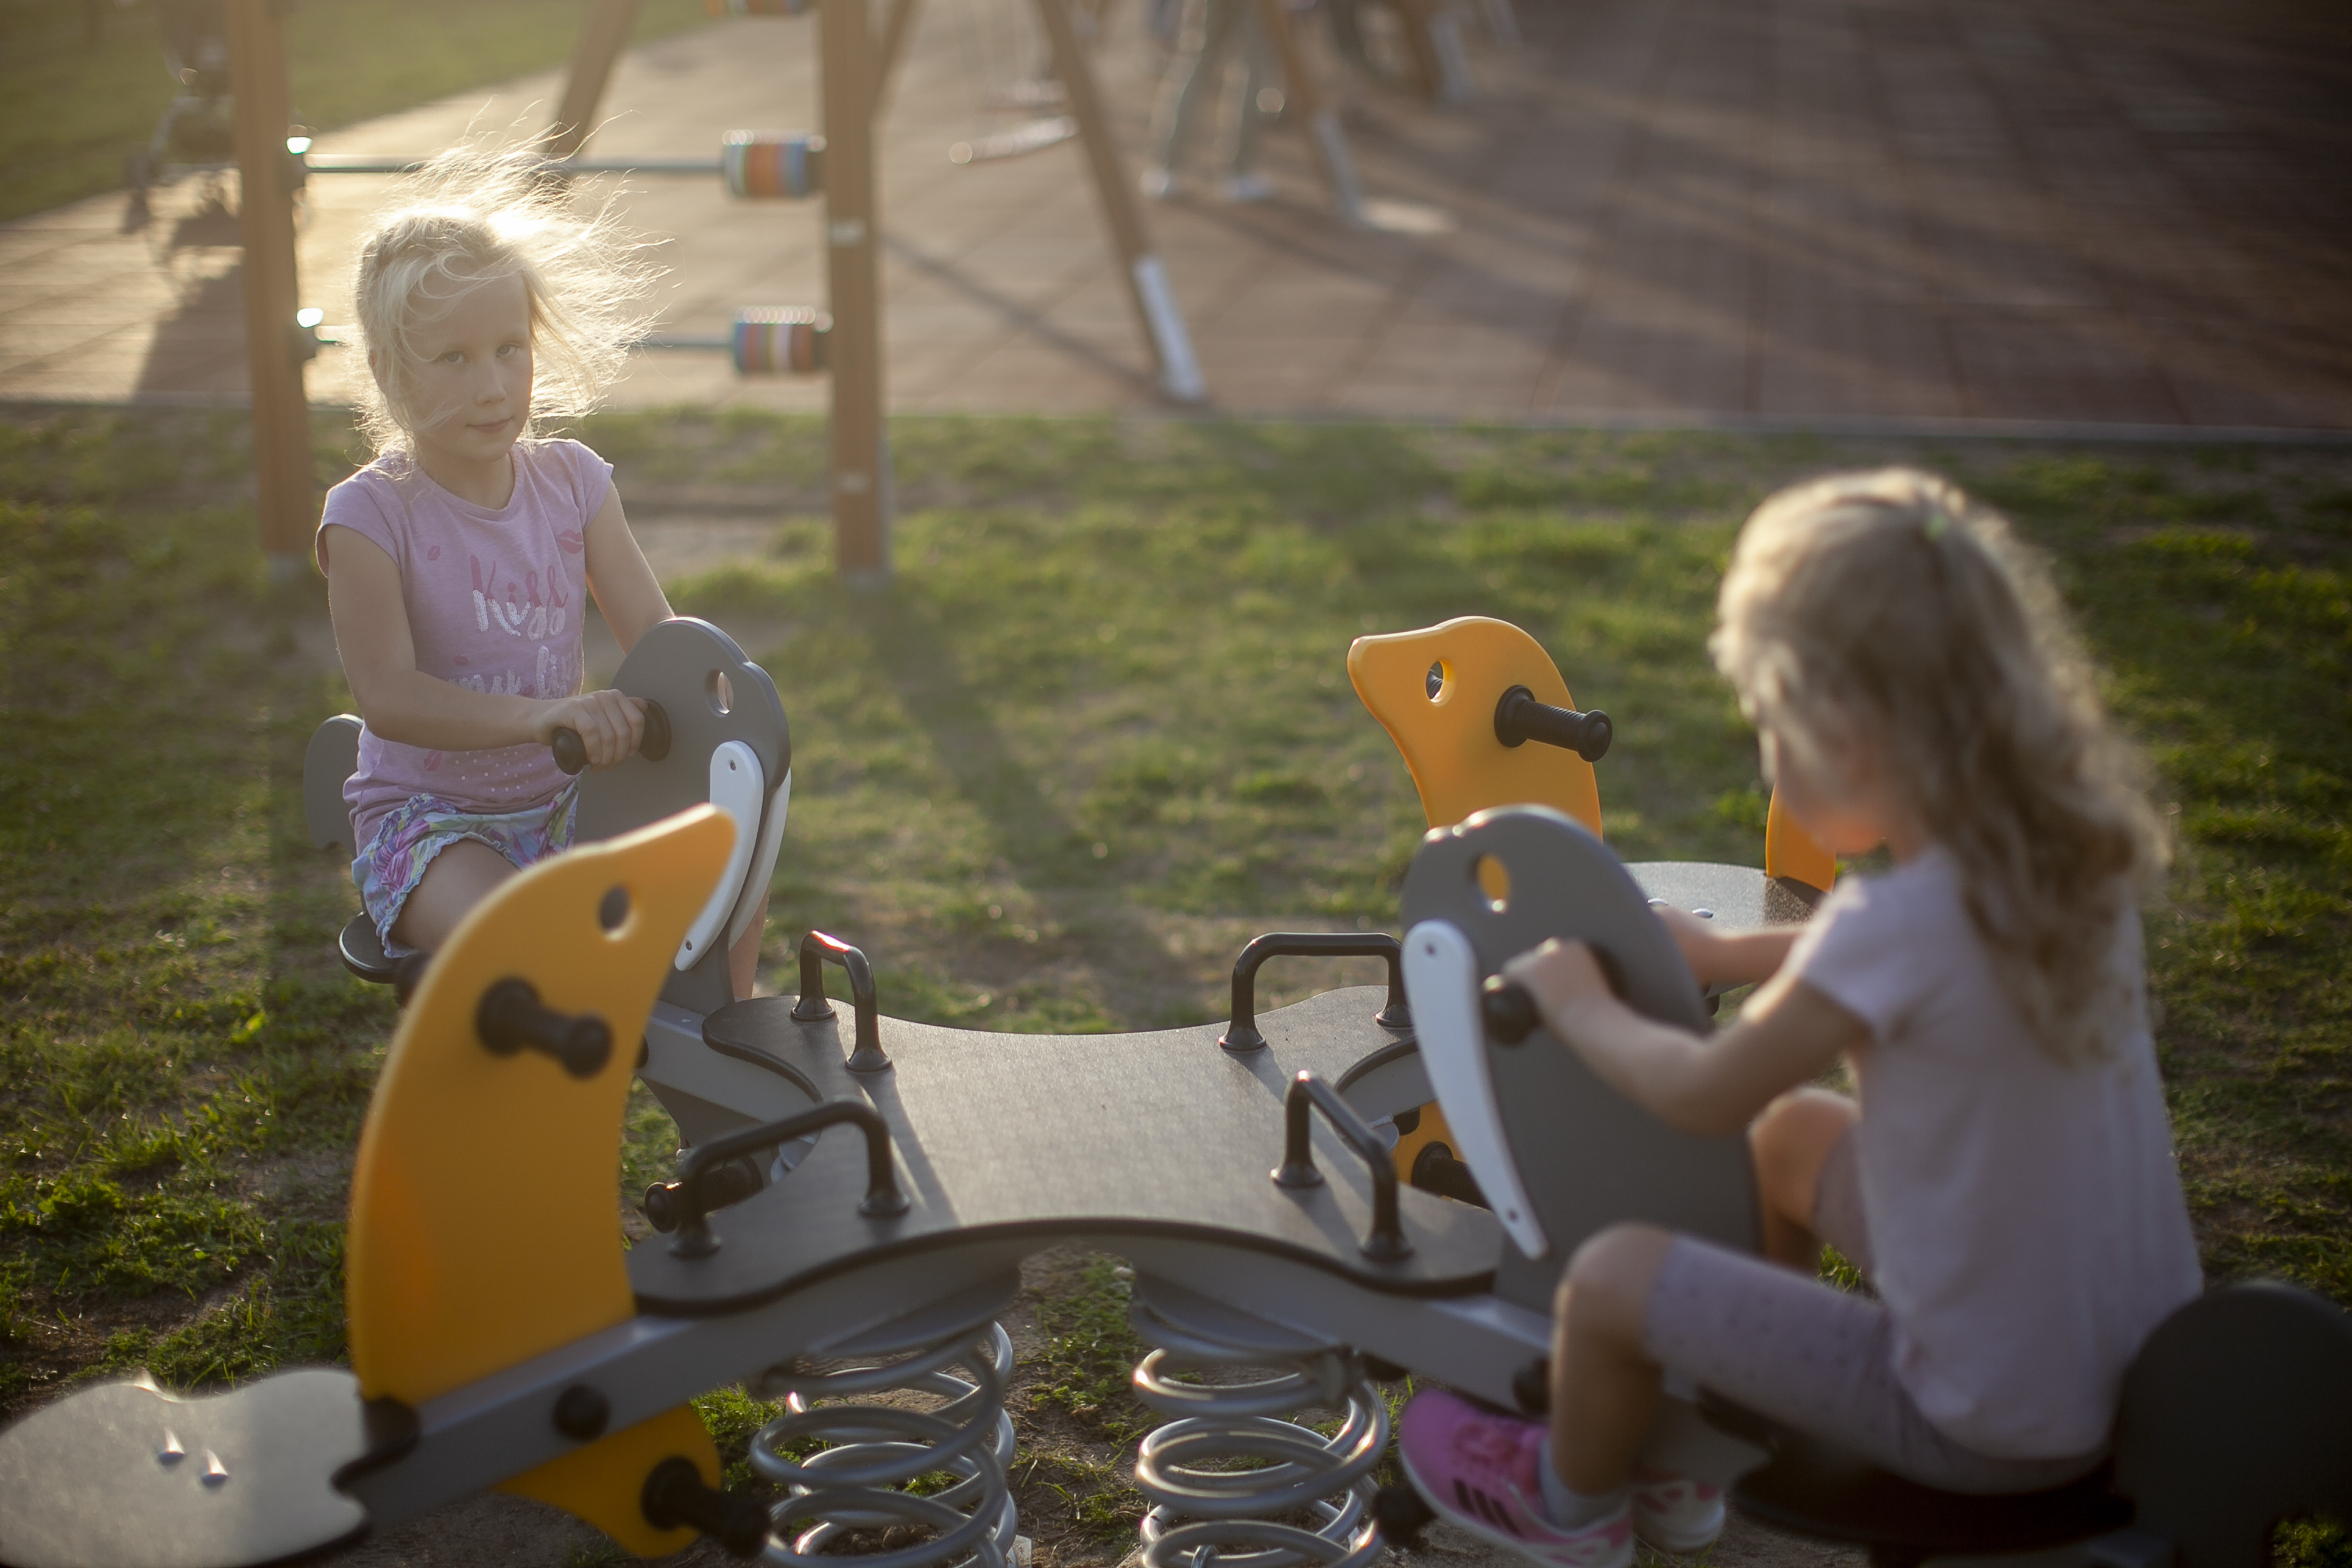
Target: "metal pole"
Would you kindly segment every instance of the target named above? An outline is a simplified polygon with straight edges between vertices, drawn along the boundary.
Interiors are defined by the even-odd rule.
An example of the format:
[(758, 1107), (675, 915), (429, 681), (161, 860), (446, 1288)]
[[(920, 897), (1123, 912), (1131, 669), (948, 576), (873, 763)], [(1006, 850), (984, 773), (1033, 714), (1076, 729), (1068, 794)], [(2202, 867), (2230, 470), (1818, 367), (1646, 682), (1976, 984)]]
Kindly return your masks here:
[(230, 47), (235, 136), (240, 175), (241, 277), (251, 393), (251, 421), (260, 539), (277, 574), (298, 570), (317, 518), (308, 407), (303, 383), (308, 335), (295, 321), (299, 305), (290, 155), (286, 145), (290, 113), (281, 7), (268, 0), (227, 0), (225, 10)]
[(546, 133), (543, 145), (550, 158), (569, 158), (577, 153), (595, 129), (595, 119), (617, 57), (626, 45), (642, 0), (598, 0), (583, 22), (577, 37), (561, 105)]
[(1207, 393), (1183, 319), (1160, 258), (1151, 250), (1132, 184), (1117, 153), (1088, 58), (1080, 46), (1064, 0), (1037, 0), (1072, 113), (1077, 122), (1102, 207), (1163, 393), (1174, 401), (1199, 402)]
[(882, 352), (873, 174), (871, 72), (874, 50), (866, 0), (822, 0), (822, 96), (826, 148), (825, 200), (831, 315), (831, 479), (838, 572), (854, 580), (886, 581), (891, 574), (888, 453), (882, 415)]
[(1321, 100), (1304, 52), (1288, 20), (1286, 0), (1259, 0), (1258, 14), (1262, 27), (1276, 47), (1292, 109), (1307, 130), (1319, 169), (1339, 216), (1351, 226), (1365, 226), (1360, 186), (1336, 110)]

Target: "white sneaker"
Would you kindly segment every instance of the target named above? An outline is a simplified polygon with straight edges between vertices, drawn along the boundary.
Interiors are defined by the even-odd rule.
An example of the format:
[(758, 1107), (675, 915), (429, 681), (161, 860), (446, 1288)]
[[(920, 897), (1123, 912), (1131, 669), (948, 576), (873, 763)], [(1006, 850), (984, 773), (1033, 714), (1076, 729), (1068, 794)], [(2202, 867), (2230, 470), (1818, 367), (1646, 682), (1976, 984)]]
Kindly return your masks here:
[(1227, 176), (1220, 184), (1219, 190), (1221, 197), (1228, 203), (1242, 204), (1264, 202), (1273, 197), (1276, 190), (1272, 181), (1261, 173), (1253, 173)]
[(1177, 184), (1173, 172), (1165, 166), (1152, 165), (1143, 169), (1139, 182), (1141, 194), (1149, 199), (1157, 200), (1169, 199), (1177, 194)]
[(1657, 1550), (1676, 1556), (1693, 1555), (1714, 1543), (1724, 1528), (1726, 1509), (1720, 1488), (1667, 1472), (1638, 1468), (1632, 1478), (1632, 1528), (1635, 1538)]

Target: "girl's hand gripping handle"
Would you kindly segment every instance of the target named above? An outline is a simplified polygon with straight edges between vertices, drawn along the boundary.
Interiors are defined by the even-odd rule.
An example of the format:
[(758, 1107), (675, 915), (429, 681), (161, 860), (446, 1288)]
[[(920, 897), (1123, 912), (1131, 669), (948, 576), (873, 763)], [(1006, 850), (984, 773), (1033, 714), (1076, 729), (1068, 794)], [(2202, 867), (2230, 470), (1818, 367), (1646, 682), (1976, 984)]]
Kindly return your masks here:
[(560, 769), (574, 775), (585, 768), (606, 769), (635, 752), (657, 762), (667, 755), (670, 742), (669, 724), (658, 704), (607, 689), (581, 694), (551, 705), (542, 730)]

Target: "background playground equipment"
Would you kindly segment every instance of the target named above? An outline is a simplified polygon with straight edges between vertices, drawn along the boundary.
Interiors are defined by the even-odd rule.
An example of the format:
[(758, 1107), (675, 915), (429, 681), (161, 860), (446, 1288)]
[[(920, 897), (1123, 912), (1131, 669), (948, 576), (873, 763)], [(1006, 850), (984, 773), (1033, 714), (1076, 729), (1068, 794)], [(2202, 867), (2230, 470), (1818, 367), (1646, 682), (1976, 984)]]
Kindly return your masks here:
[[(1632, 877), (1587, 830), (1540, 806), (1486, 813), (1430, 836), (1406, 877), (1402, 964), (1414, 1029), (1379, 1022), (1377, 987), (1334, 991), (1257, 1019), (1265, 1045), (1221, 1050), (1218, 1026), (1100, 1037), (971, 1034), (883, 1016), (862, 953), (814, 934), (802, 945), (802, 996), (736, 1003), (699, 1018), (656, 999), (677, 945), (740, 847), (722, 811), (705, 805), (531, 868), (486, 899), (424, 973), (390, 1048), (361, 1143), (347, 1251), (352, 1371), (290, 1371), (213, 1397), (177, 1400), (139, 1379), (83, 1390), (0, 1434), (0, 1560), (24, 1567), (258, 1563), (391, 1524), (493, 1484), (558, 1503), (646, 1554), (710, 1533), (738, 1553), (809, 1568), (828, 1526), (911, 1522), (932, 1531), (887, 1562), (1002, 1568), (1013, 1533), (1001, 1313), (1024, 1254), (1065, 1240), (1116, 1248), (1135, 1265), (1134, 1322), (1157, 1347), (1136, 1371), (1141, 1395), (1184, 1415), (1147, 1441), (1137, 1479), (1154, 1500), (1144, 1560), (1158, 1568), (1270, 1551), (1295, 1563), (1366, 1568), (1402, 1500), (1373, 1508), (1364, 1482), (1386, 1444), (1386, 1405), (1368, 1379), (1407, 1369), (1508, 1406), (1539, 1387), (1557, 1267), (1596, 1226), (1638, 1216), (1752, 1246), (1756, 1216), (1743, 1140), (1675, 1134), (1591, 1079), (1492, 975), (1503, 957), (1549, 934), (1588, 939), (1612, 955), (1637, 1007), (1696, 1027), (1696, 988)], [(2161, 1328), (2126, 1378), (2115, 1471), (2029, 1499), (1962, 1498), (1911, 1487), (1727, 1406), (1670, 1401), (1647, 1456), (1737, 1486), (1743, 1507), (1872, 1546), (1882, 1562), (2053, 1548), (2053, 1563), (2257, 1568), (2277, 1518), (2352, 1502), (2352, 1321), (2307, 1293), (2259, 1284), (2216, 1289)], [(675, 1180), (647, 1195), (668, 1237), (621, 1252), (610, 1184), (632, 1066), (673, 1110), (704, 1122)], [(1457, 1125), (1492, 1133), (1475, 1152), (1497, 1215), (1400, 1186), (1372, 1123), (1435, 1088)], [(719, 1489), (709, 1439), (684, 1398), (739, 1379), (788, 1405), (751, 1443), (751, 1464), (787, 1489), (766, 1508)], [(820, 1403), (889, 1388), (931, 1393), (945, 1407)], [(1344, 1412), (1329, 1436), (1270, 1415), (1312, 1403)], [(1267, 1365), (1255, 1382), (1185, 1383), (1183, 1367)], [(846, 970), (856, 1007), (846, 1023), (823, 994), (828, 963)], [(1475, 868), (1491, 859), (1514, 889), (1498, 906)], [(920, 1497), (903, 1483), (944, 1470), (951, 1487)], [(824, 1379), (804, 1369), (815, 1358), (856, 1363)]]
[[(882, 355), (872, 139), (874, 110), (912, 15), (913, 0), (898, 0), (879, 43), (872, 37), (865, 0), (826, 0), (820, 11), (822, 135), (730, 134), (716, 160), (583, 161), (580, 157), (640, 0), (596, 0), (579, 34), (561, 104), (541, 142), (551, 165), (576, 173), (718, 174), (735, 195), (790, 198), (823, 194), (829, 282), (821, 353), (814, 322), (741, 321), (724, 344), (740, 370), (830, 374), (831, 498), (837, 569), (853, 578), (881, 579), (889, 574), (891, 489), (882, 399)], [(294, 247), (294, 194), (311, 174), (399, 173), (415, 161), (402, 157), (310, 155), (308, 133), (291, 122), (282, 11), (275, 0), (225, 0), (236, 153), (241, 179), (240, 227), (259, 521), (264, 547), (290, 572), (317, 518), (302, 366), (316, 353), (318, 313), (300, 306)], [(1091, 71), (1062, 0), (1036, 0), (1072, 107), (1137, 318), (1164, 394), (1176, 401), (1197, 402), (1206, 394), (1188, 331), (1112, 142)], [(728, 7), (738, 15), (798, 15), (791, 0), (743, 0)], [(717, 341), (671, 337), (653, 346), (717, 347)]]

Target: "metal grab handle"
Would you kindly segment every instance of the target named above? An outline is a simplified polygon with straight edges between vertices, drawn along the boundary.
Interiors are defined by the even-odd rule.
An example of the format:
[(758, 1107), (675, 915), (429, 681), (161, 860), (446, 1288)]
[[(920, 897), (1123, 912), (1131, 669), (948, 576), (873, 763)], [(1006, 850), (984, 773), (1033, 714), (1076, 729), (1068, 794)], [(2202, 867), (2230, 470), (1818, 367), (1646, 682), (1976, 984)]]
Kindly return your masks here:
[(476, 1032), (484, 1047), (499, 1056), (510, 1056), (527, 1047), (541, 1051), (559, 1062), (570, 1075), (583, 1079), (594, 1077), (611, 1058), (612, 1037), (606, 1020), (593, 1014), (564, 1015), (541, 1005), (537, 989), (526, 979), (509, 977), (495, 982), (484, 991), (476, 1011)]
[(1589, 763), (1600, 761), (1607, 752), (1613, 738), (1613, 726), (1608, 715), (1598, 709), (1583, 712), (1540, 702), (1526, 686), (1514, 686), (1504, 692), (1496, 710), (1494, 725), (1496, 740), (1506, 747), (1516, 748), (1531, 739), (1575, 752)]
[(1274, 933), (1263, 934), (1247, 943), (1235, 962), (1232, 984), (1232, 1011), (1227, 1031), (1217, 1039), (1221, 1047), (1237, 1054), (1263, 1048), (1267, 1043), (1255, 1022), (1255, 980), (1258, 969), (1266, 959), (1276, 956), (1375, 956), (1386, 959), (1389, 995), (1374, 1021), (1385, 1028), (1401, 1030), (1411, 1027), (1411, 1016), (1402, 984), (1401, 942), (1386, 933)]
[(658, 1230), (677, 1232), (670, 1250), (677, 1256), (689, 1258), (706, 1257), (718, 1250), (721, 1239), (710, 1231), (707, 1216), (715, 1205), (710, 1188), (712, 1173), (741, 1156), (765, 1152), (830, 1126), (845, 1122), (857, 1126), (865, 1137), (867, 1168), (867, 1191), (858, 1211), (870, 1218), (890, 1217), (906, 1212), (910, 1204), (896, 1182), (888, 1125), (874, 1108), (855, 1100), (840, 1100), (773, 1121), (734, 1131), (694, 1147), (688, 1154), (676, 1182), (648, 1188), (643, 1211)]
[[(643, 729), (636, 752), (651, 763), (664, 760), (670, 750), (672, 732), (666, 713), (658, 703), (643, 698)], [(581, 736), (569, 727), (558, 727), (550, 742), (550, 748), (560, 770), (567, 774), (577, 774), (587, 766), (588, 757)]]
[(823, 969), (826, 963), (837, 963), (845, 970), (852, 988), (855, 1021), (854, 1048), (845, 1064), (850, 1071), (864, 1073), (889, 1070), (891, 1064), (878, 1042), (878, 1017), (871, 964), (860, 950), (827, 933), (811, 930), (799, 944), (800, 994), (789, 1016), (797, 1021), (814, 1021), (836, 1016), (824, 990)]
[(1283, 1164), (1271, 1173), (1276, 1184), (1296, 1190), (1320, 1184), (1324, 1179), (1313, 1163), (1309, 1135), (1310, 1108), (1320, 1110), (1335, 1130), (1369, 1165), (1373, 1182), (1373, 1217), (1370, 1230), (1360, 1248), (1375, 1260), (1395, 1261), (1412, 1251), (1401, 1228), (1395, 1165), (1385, 1144), (1329, 1086), (1310, 1070), (1301, 1069), (1292, 1081), (1285, 1099), (1286, 1136)]

